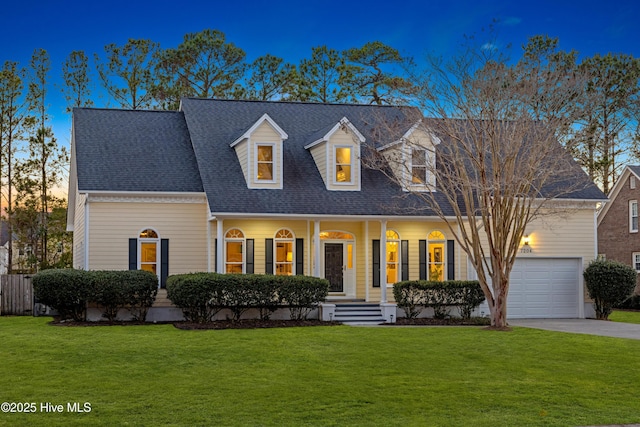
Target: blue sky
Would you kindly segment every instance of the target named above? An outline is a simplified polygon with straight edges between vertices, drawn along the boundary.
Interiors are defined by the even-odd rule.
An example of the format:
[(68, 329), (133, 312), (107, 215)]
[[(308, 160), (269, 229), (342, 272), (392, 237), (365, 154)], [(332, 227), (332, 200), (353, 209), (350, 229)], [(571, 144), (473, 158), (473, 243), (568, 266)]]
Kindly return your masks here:
[[(0, 44), (0, 61), (13, 60), (27, 66), (34, 49), (41, 48), (48, 50), (52, 63), (51, 78), (55, 86), (49, 88), (49, 109), (55, 134), (60, 144), (69, 145), (70, 118), (64, 111), (64, 101), (59, 88), (62, 62), (72, 50), (83, 50), (91, 57), (96, 53), (102, 54), (104, 45), (111, 43), (122, 45), (130, 38), (147, 38), (160, 43), (163, 48), (178, 46), (185, 34), (209, 28), (221, 30), (229, 40), (246, 51), (248, 62), (267, 53), (279, 56), (295, 64), (310, 54), (312, 47), (322, 45), (338, 50), (361, 46), (366, 42), (379, 40), (418, 60), (429, 53), (447, 56), (454, 52), (465, 35), (478, 34), (495, 19), (499, 20), (497, 27), (497, 43), (502, 46), (510, 44), (518, 49), (531, 36), (541, 34), (559, 38), (561, 49), (578, 51), (582, 57), (610, 53), (625, 53), (640, 57), (640, 2), (636, 0), (583, 1), (565, 0), (512, 1), (452, 0), (338, 1), (334, 0), (278, 1), (158, 0), (154, 1), (112, 0), (107, 2), (22, 0), (3, 5)], [(95, 99), (96, 106), (105, 106), (105, 100)]]

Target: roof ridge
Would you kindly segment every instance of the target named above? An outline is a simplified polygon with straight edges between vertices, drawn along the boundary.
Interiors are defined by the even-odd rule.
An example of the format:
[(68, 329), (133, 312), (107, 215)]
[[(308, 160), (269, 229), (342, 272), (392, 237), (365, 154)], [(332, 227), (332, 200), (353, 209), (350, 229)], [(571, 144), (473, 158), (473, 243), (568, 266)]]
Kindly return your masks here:
[(395, 105), (385, 104), (381, 105), (377, 104), (349, 103), (316, 102), (310, 101), (279, 100), (259, 100), (237, 99), (212, 98), (196, 97), (183, 97), (183, 99), (198, 101), (231, 102), (236, 103), (258, 103), (281, 104), (309, 105), (328, 106), (345, 106), (364, 107), (387, 108), (406, 108), (417, 109), (418, 107), (407, 105)]

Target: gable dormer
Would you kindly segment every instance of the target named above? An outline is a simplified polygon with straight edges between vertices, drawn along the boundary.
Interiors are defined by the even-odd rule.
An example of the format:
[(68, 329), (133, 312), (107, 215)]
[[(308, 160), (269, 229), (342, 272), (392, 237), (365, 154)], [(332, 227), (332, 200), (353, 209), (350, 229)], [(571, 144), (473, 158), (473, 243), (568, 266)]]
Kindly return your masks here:
[(339, 122), (317, 133), (311, 138), (311, 142), (304, 147), (309, 150), (321, 175), (327, 189), (334, 191), (359, 191), (361, 187), (361, 164), (360, 160), (361, 144), (365, 142), (365, 138), (347, 118), (343, 117)]
[(378, 149), (385, 157), (397, 180), (401, 183), (404, 191), (435, 191), (436, 181), (434, 172), (436, 167), (436, 146), (440, 143), (440, 139), (427, 129), (422, 122), (418, 122), (402, 135), (400, 139), (383, 146)]
[(283, 141), (289, 137), (266, 112), (262, 117), (258, 120), (238, 138), (229, 145), (234, 149), (241, 165), (248, 188), (255, 189), (283, 189)]

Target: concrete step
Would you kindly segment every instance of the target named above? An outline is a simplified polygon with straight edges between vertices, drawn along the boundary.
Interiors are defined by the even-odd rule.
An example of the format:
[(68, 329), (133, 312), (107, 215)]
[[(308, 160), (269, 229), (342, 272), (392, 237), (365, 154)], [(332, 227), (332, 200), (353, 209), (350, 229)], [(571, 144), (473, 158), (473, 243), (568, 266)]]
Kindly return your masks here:
[(333, 320), (349, 325), (355, 325), (378, 324), (385, 322), (381, 312), (380, 306), (376, 304), (348, 303), (343, 303), (341, 304), (336, 304)]

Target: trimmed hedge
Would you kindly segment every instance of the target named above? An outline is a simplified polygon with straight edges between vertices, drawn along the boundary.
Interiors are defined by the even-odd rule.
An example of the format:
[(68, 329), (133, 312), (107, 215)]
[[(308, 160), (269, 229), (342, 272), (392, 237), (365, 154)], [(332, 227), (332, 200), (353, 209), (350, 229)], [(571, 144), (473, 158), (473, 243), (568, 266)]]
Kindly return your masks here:
[(91, 298), (90, 282), (87, 277), (86, 272), (81, 270), (63, 269), (42, 270), (33, 276), (32, 281), (35, 297), (41, 303), (51, 307), (57, 310), (62, 319), (72, 319), (76, 321), (84, 321), (86, 318), (86, 307)]
[(633, 268), (625, 264), (615, 261), (598, 259), (591, 262), (585, 270), (583, 274), (589, 295), (594, 301), (594, 305), (597, 319), (607, 319), (615, 306), (622, 303), (633, 294), (636, 285), (637, 273)]
[(328, 293), (329, 285), (328, 280), (305, 276), (282, 276), (251, 274), (192, 273), (170, 276), (167, 280), (167, 296), (177, 307), (181, 308), (187, 321), (202, 323), (212, 321), (216, 314), (223, 309), (231, 310), (233, 320), (239, 320), (246, 311), (252, 308), (259, 309), (260, 319), (268, 319), (275, 310), (281, 307), (289, 307), (291, 319), (302, 319), (321, 302), (325, 300)]
[(33, 276), (34, 293), (40, 302), (57, 310), (63, 319), (70, 318), (77, 321), (84, 321), (86, 317), (86, 308), (88, 303), (94, 303), (103, 308), (103, 317), (112, 322), (116, 319), (120, 309), (127, 307), (135, 321), (143, 322), (156, 297), (158, 285), (157, 276), (151, 272), (139, 270), (123, 271), (90, 271), (66, 269), (43, 270)]
[(469, 319), (473, 310), (486, 299), (478, 281), (404, 281), (395, 284), (393, 289), (394, 297), (399, 308), (403, 309), (408, 318), (415, 318), (419, 316), (425, 307), (431, 307), (434, 311), (434, 318), (442, 319), (449, 315), (449, 307), (458, 306), (462, 318)]

